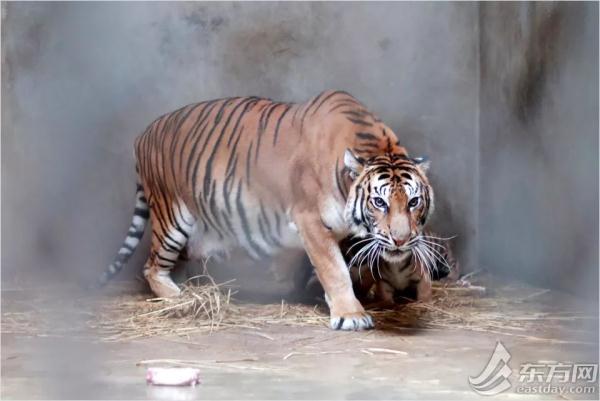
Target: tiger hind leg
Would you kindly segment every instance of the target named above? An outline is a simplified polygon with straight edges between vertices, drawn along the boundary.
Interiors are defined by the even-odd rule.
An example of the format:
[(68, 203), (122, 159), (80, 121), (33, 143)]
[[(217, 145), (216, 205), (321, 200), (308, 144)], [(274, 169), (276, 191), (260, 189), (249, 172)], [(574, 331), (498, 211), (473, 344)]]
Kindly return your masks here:
[[(170, 271), (175, 265), (186, 246), (188, 239), (192, 232), (193, 222), (191, 216), (185, 207), (174, 207), (170, 210), (168, 218), (162, 219), (162, 223), (155, 224), (156, 228), (152, 230), (152, 243), (150, 255), (144, 267), (144, 275), (151, 289), (156, 296), (166, 298), (176, 297), (180, 294), (181, 290), (173, 281), (170, 276)], [(151, 214), (153, 222), (157, 221), (158, 217), (151, 209)]]

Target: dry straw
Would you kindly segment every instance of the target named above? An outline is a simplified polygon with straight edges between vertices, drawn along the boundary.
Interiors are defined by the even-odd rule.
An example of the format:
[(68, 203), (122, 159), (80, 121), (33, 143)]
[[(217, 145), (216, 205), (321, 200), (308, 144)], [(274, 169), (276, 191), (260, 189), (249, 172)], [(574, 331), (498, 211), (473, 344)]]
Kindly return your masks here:
[[(101, 305), (96, 317), (89, 325), (102, 331), (104, 341), (119, 341), (145, 337), (176, 334), (187, 335), (194, 333), (209, 333), (219, 330), (234, 327), (259, 330), (266, 325), (273, 324), (300, 325), (325, 325), (329, 318), (317, 306), (295, 305), (285, 303), (264, 305), (260, 304), (237, 304), (231, 301), (235, 293), (233, 280), (218, 284), (208, 275), (196, 276), (184, 283), (181, 295), (176, 298), (146, 298), (127, 296), (121, 296)], [(200, 285), (191, 283), (199, 278), (208, 283)]]
[[(146, 299), (141, 297), (123, 296), (103, 304), (90, 325), (101, 332), (104, 341), (124, 341), (137, 338), (170, 335), (186, 336), (197, 333), (208, 333), (231, 328), (251, 329), (260, 334), (259, 330), (269, 325), (327, 326), (329, 320), (326, 308), (322, 307), (296, 304), (246, 304), (232, 302), (235, 291), (232, 282), (216, 283), (207, 275), (195, 277), (184, 284), (181, 296), (175, 299), (154, 298)], [(427, 303), (415, 302), (397, 306), (393, 309), (371, 310), (378, 330), (398, 331), (418, 329), (466, 329), (515, 336), (533, 340), (557, 343), (578, 343), (578, 341), (569, 341), (550, 338), (541, 334), (542, 329), (557, 327), (561, 324), (595, 318), (577, 313), (553, 312), (539, 313), (539, 305), (532, 304), (532, 300), (544, 295), (545, 291), (529, 292), (519, 297), (508, 287), (498, 290), (491, 296), (485, 293), (485, 287), (475, 286), (442, 285), (435, 283), (432, 302)], [(205, 284), (191, 283), (203, 278)]]

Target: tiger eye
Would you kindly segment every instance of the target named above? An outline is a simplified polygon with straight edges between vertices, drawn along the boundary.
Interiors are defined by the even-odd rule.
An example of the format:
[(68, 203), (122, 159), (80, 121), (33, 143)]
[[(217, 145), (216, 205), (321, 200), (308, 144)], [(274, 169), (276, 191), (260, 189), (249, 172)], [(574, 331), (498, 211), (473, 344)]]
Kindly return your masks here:
[(375, 197), (373, 203), (374, 201), (375, 206), (380, 208), (384, 208), (386, 205), (385, 201), (381, 198), (379, 197)]
[(419, 202), (419, 198), (417, 197), (415, 197), (411, 199), (408, 204), (409, 208), (413, 208), (417, 206)]

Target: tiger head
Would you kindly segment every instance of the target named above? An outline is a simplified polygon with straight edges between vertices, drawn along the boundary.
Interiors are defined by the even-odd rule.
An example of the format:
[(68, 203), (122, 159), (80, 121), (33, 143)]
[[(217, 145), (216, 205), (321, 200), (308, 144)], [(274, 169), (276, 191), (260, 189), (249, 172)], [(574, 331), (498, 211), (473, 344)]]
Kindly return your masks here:
[(353, 181), (349, 189), (345, 212), (345, 217), (354, 236), (364, 238), (362, 250), (374, 258), (381, 256), (388, 262), (398, 262), (417, 245), (423, 229), (434, 209), (434, 194), (426, 175), (429, 164), (424, 158), (410, 158), (404, 154), (388, 153), (365, 159), (355, 156), (352, 151), (346, 150), (344, 158), (345, 167)]

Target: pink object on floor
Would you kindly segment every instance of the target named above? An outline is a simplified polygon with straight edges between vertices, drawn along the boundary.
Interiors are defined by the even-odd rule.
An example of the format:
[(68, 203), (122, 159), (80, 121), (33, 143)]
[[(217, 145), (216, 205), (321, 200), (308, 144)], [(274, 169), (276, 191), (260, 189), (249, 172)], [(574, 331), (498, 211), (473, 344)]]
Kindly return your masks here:
[(200, 383), (200, 373), (199, 369), (193, 368), (171, 367), (172, 368), (149, 367), (146, 374), (146, 380), (148, 384), (164, 386), (194, 386)]

